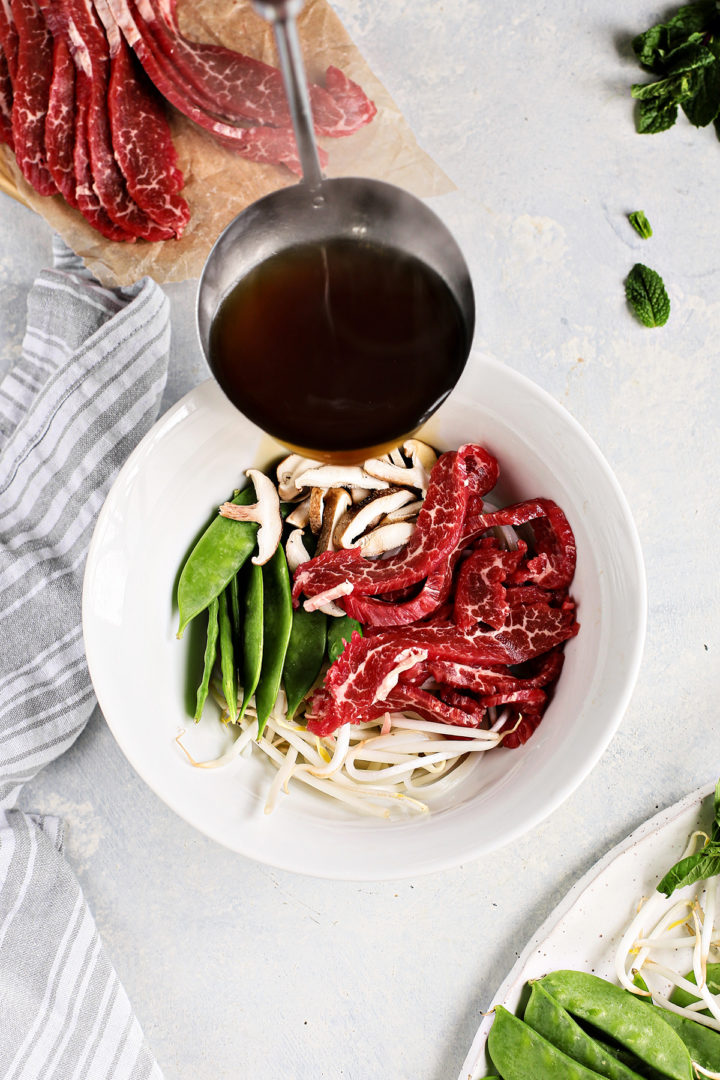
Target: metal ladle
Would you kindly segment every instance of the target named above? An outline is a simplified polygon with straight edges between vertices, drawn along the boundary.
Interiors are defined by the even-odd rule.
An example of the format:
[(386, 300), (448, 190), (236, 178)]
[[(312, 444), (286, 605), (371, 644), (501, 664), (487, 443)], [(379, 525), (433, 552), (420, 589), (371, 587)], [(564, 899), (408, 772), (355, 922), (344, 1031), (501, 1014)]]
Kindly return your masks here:
[(248, 206), (223, 231), (212, 248), (200, 278), (197, 305), (197, 321), (201, 345), (212, 370), (211, 325), (224, 298), (248, 272), (278, 252), (304, 244), (318, 244), (339, 238), (355, 239), (397, 249), (424, 262), (443, 279), (455, 299), (464, 328), (465, 355), (461, 357), (460, 371), (471, 348), (475, 318), (474, 296), (468, 268), (457, 243), (441, 220), (419, 199), (393, 184), (365, 178), (349, 177), (328, 179), (323, 176), (317, 151), (308, 90), (295, 19), (305, 0), (253, 0), (254, 9), (272, 24), (303, 173), (301, 182), (271, 193)]

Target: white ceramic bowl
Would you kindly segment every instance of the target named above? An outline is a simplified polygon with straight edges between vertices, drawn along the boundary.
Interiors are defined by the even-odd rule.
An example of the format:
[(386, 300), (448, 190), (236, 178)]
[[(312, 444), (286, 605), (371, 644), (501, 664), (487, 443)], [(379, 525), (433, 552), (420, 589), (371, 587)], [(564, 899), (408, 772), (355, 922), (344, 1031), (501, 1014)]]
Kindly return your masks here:
[(257, 754), (215, 770), (193, 770), (173, 740), (183, 727), (195, 757), (215, 757), (231, 739), (209, 708), (197, 728), (184, 709), (187, 640), (177, 641), (173, 592), (178, 567), (215, 508), (237, 486), (246, 467), (265, 465), (283, 451), (231, 407), (213, 380), (199, 385), (158, 421), (123, 467), (99, 516), (88, 559), (84, 585), (83, 622), (89, 669), (105, 719), (131, 764), (157, 794), (184, 819), (209, 836), (237, 852), (278, 867), (330, 878), (365, 880), (400, 878), (450, 867), (510, 842), (546, 817), (577, 787), (602, 754), (621, 720), (638, 672), (644, 638), (646, 602), (644, 570), (638, 539), (627, 504), (607, 463), (579, 424), (543, 390), (505, 366), (474, 355), (460, 387), (424, 429), (423, 437), (442, 449), (478, 441), (498, 457), (502, 474), (497, 491), (503, 503), (536, 496), (552, 498), (563, 508), (575, 532), (579, 557), (572, 592), (578, 603), (579, 635), (566, 645), (566, 663), (552, 701), (538, 730), (523, 748), (485, 753), (465, 782), (424, 818), (395, 821), (360, 818), (323, 796), (295, 785), (270, 816), (263, 813), (272, 767)]

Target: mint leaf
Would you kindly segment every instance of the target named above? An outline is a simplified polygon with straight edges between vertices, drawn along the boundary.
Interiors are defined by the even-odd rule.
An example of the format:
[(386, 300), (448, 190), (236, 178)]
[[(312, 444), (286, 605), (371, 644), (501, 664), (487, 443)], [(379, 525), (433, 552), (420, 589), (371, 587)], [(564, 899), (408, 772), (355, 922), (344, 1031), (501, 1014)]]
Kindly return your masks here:
[(692, 42), (686, 42), (676, 48), (665, 57), (664, 64), (665, 73), (671, 76), (698, 70), (713, 64), (716, 58), (713, 52), (703, 44)]
[(642, 84), (632, 84), (631, 89), (631, 95), (634, 99), (643, 101), (650, 100), (678, 103), (686, 98), (691, 90), (691, 81), (686, 73), (675, 77), (658, 80), (654, 82)]
[(628, 218), (631, 224), (638, 234), (644, 239), (650, 238), (653, 235), (652, 228), (643, 210), (628, 213)]
[(646, 32), (637, 36), (632, 43), (633, 49), (642, 65), (654, 70), (655, 65), (664, 55), (665, 46), (667, 37), (665, 27), (661, 24), (649, 28)]
[(638, 262), (633, 267), (625, 282), (626, 297), (636, 317), (647, 327), (663, 326), (667, 322), (670, 311), (670, 301), (661, 277), (657, 272)]
[[(641, 101), (636, 115), (636, 129), (638, 133), (657, 133), (668, 129), (673, 126), (677, 118), (678, 106), (674, 102), (666, 103), (653, 99)], [(720, 129), (717, 135), (720, 139)]]
[(720, 61), (715, 60), (713, 64), (695, 71), (693, 75), (693, 96), (682, 103), (682, 107), (689, 121), (696, 127), (705, 127), (713, 121), (720, 111)]

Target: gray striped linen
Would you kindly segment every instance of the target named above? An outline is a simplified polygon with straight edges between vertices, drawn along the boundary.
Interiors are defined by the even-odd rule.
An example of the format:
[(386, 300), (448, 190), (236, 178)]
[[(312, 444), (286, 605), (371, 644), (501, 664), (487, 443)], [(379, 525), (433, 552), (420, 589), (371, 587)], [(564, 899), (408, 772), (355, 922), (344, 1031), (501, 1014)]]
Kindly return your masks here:
[(89, 719), (95, 700), (84, 656), (81, 626), (81, 580), (95, 518), (119, 467), (156, 418), (167, 374), (170, 337), (168, 300), (150, 278), (128, 288), (111, 290), (101, 287), (78, 259), (56, 238), (53, 268), (41, 272), (29, 295), (27, 328), (21, 358), (0, 384), (0, 1079), (5, 1080), (160, 1080), (162, 1075), (148, 1048), (125, 993), (107, 957), (80, 888), (62, 854), (62, 825), (57, 819), (25, 814), (14, 808), (22, 785), (72, 744)]

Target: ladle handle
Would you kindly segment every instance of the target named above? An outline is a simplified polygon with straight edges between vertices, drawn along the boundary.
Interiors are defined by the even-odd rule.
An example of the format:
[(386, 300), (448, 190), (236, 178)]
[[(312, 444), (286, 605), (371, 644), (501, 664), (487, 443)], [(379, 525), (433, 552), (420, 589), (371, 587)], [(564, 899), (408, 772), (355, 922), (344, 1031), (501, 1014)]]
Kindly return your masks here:
[(303, 6), (304, 0), (253, 0), (253, 6), (258, 13), (272, 24), (293, 125), (304, 181), (312, 188), (319, 187), (323, 179), (314, 132), (310, 102), (303, 60), (295, 20)]

